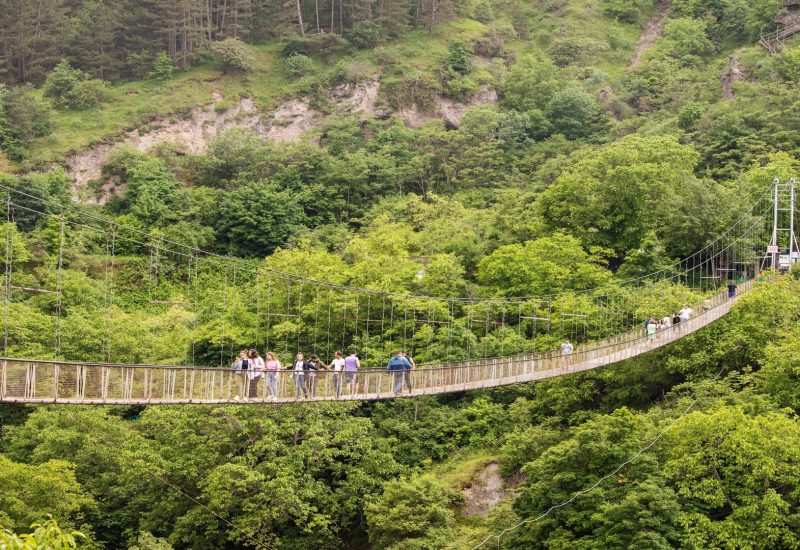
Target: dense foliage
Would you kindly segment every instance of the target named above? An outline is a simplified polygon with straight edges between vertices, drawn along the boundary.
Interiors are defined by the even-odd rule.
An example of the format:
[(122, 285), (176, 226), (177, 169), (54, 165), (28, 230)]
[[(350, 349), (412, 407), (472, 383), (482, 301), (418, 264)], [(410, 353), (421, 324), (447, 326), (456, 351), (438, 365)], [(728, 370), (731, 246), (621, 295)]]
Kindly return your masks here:
[[(778, 0), (675, 0), (661, 6), (650, 0), (146, 0), (0, 0), (0, 185), (21, 191), (1, 228), (8, 244), (0, 262), (14, 273), (7, 311), (9, 356), (225, 366), (238, 348), (267, 343), (285, 361), (297, 347), (317, 352), (320, 290), (262, 276), (271, 269), (338, 285), (383, 291), (381, 330), (348, 331), (348, 314), (376, 319), (375, 304), (327, 297), (328, 331), (345, 335), (361, 354), (365, 367), (381, 367), (394, 347), (408, 347), (418, 363), (554, 348), (562, 337), (601, 337), (618, 328), (597, 323), (579, 329), (559, 316), (570, 306), (594, 307), (572, 294), (549, 312), (553, 327), (519, 313), (511, 330), (503, 298), (617, 288), (621, 314), (632, 320), (703, 298), (680, 285), (628, 300), (620, 281), (648, 275), (700, 250), (734, 222), (773, 179), (798, 176), (800, 145), (797, 119), (800, 48), (794, 38), (775, 56), (756, 43), (786, 13)], [(792, 273), (754, 289), (724, 320), (656, 352), (611, 367), (524, 386), (391, 402), (250, 407), (0, 407), (0, 548), (290, 548), (461, 549), (527, 519), (498, 542), (504, 548), (800, 548), (800, 385), (796, 373), (800, 350), (800, 283)], [(266, 112), (287, 98), (304, 98), (316, 114), (307, 140), (279, 143), (235, 127), (196, 149), (164, 143), (149, 150), (117, 147), (88, 186), (77, 188), (59, 164), (75, 149), (117, 138), (147, 122), (170, 124), (215, 93), (224, 96), (213, 108), (221, 113), (244, 95)], [(474, 514), (470, 489), (496, 464), (511, 490), (484, 516)], [(335, 97), (368, 81), (380, 84), (374, 114), (344, 112)], [(236, 269), (174, 253), (181, 244), (239, 258)], [(449, 306), (420, 296), (488, 298), (482, 304)], [(109, 234), (58, 220), (110, 220)], [(264, 326), (264, 312), (291, 308), (301, 312)], [(631, 58), (647, 20), (659, 32)], [(592, 491), (534, 521), (553, 506), (596, 484)], [(449, 112), (446, 123), (430, 113)]]

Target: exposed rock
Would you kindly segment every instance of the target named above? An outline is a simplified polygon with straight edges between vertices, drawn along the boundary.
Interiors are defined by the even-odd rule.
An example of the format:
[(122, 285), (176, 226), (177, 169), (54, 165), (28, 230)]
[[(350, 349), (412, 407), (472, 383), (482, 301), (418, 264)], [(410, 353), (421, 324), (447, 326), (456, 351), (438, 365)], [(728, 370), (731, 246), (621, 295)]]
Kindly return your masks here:
[(720, 78), (723, 94), (725, 99), (729, 100), (734, 98), (733, 87), (734, 83), (740, 80), (744, 77), (739, 60), (734, 54), (729, 57), (729, 66), (722, 74)]
[(495, 105), (498, 100), (497, 91), (487, 85), (483, 85), (468, 103), (461, 103), (448, 98), (437, 98), (434, 107), (426, 111), (414, 106), (401, 110), (399, 114), (407, 126), (417, 129), (430, 120), (442, 119), (448, 128), (457, 129), (460, 125), (463, 115), (470, 106), (479, 105)]
[(463, 490), (465, 499), (464, 510), (464, 514), (468, 517), (479, 515), (483, 517), (488, 516), (489, 512), (508, 495), (504, 481), (499, 472), (499, 465), (495, 462), (490, 462), (477, 474)]
[(102, 144), (73, 155), (67, 161), (68, 174), (72, 177), (75, 188), (83, 187), (91, 180), (100, 178), (102, 168), (112, 150), (121, 146), (129, 146), (141, 151), (146, 151), (159, 144), (171, 142), (180, 145), (188, 154), (201, 154), (206, 152), (209, 142), (229, 129), (236, 127), (246, 127), (261, 135), (267, 136), (268, 128), (261, 122), (261, 115), (252, 99), (244, 98), (234, 107), (218, 111), (217, 106), (222, 99), (219, 94), (215, 94), (213, 103), (203, 107), (194, 108), (186, 119), (174, 120), (160, 120), (143, 129), (126, 133), (118, 142)]
[(653, 45), (657, 39), (661, 37), (663, 33), (665, 20), (667, 14), (669, 10), (670, 4), (667, 0), (663, 0), (657, 11), (654, 15), (647, 23), (643, 32), (640, 37), (631, 59), (629, 63), (629, 67), (635, 67), (639, 62), (643, 53)]
[(310, 107), (308, 98), (297, 100), (291, 100), (281, 105), (273, 114), (270, 120), (269, 129), (262, 135), (268, 139), (278, 142), (294, 142), (299, 141), (303, 133), (312, 128), (315, 122), (321, 117), (321, 113), (311, 108)]

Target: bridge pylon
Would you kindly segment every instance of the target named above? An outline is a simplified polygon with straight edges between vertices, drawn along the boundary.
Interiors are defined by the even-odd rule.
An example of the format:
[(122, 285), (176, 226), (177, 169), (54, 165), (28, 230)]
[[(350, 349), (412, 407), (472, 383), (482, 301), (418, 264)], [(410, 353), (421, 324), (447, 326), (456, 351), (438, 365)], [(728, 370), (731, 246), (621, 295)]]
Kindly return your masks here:
[(762, 263), (762, 269), (768, 267), (777, 271), (788, 271), (800, 258), (800, 242), (797, 238), (796, 225), (796, 213), (797, 187), (795, 178), (790, 178), (787, 183), (782, 183), (778, 177), (774, 179), (772, 192), (773, 224), (770, 242), (767, 248), (767, 252)]

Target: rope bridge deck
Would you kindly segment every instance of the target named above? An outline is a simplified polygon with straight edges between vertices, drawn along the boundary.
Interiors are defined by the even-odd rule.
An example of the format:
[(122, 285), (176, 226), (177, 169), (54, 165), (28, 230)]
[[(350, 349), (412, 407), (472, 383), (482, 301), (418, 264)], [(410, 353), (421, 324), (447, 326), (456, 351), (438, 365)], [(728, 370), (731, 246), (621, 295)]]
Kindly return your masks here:
[[(2, 373), (0, 377), (0, 402), (14, 403), (111, 405), (122, 404), (209, 404), (318, 402), (344, 400), (379, 400), (400, 397), (442, 394), (531, 382), (593, 369), (619, 362), (650, 352), (697, 331), (726, 315), (739, 297), (729, 298), (725, 292), (714, 295), (695, 309), (703, 310), (686, 322), (660, 331), (649, 340), (640, 329), (578, 346), (568, 357), (555, 351), (488, 359), (483, 359), (420, 367), (411, 373), (413, 392), (404, 387), (400, 396), (394, 394), (395, 374), (384, 370), (360, 370), (354, 394), (348, 393), (345, 381), (329, 370), (316, 373), (316, 394), (300, 399), (295, 397), (295, 385), (290, 371), (280, 371), (277, 401), (269, 399), (263, 376), (257, 386), (257, 396), (239, 402), (233, 398), (247, 393), (247, 385), (234, 370), (217, 368), (42, 361), (10, 358), (2, 359)], [(753, 288), (751, 280), (739, 286), (739, 295)], [(337, 397), (337, 385), (341, 394)]]

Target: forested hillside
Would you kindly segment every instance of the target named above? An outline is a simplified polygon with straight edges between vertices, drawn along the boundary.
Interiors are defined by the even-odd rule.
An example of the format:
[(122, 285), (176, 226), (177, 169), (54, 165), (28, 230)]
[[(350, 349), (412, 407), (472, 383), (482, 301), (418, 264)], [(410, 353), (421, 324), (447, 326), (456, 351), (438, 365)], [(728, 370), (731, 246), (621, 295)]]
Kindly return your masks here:
[[(552, 350), (568, 337), (577, 344), (614, 333), (619, 327), (579, 321), (552, 307), (546, 319), (496, 307), (434, 306), (425, 298), (482, 299), (560, 296), (594, 314), (580, 294), (602, 286), (625, 296), (630, 280), (643, 281), (702, 249), (743, 216), (775, 178), (785, 181), (799, 173), (800, 5), (776, 0), (0, 0), (0, 195), (3, 199), (4, 357), (228, 368), (243, 347), (273, 352), (286, 365), (299, 350), (331, 363), (335, 349), (356, 348), (366, 369), (383, 368), (394, 349), (408, 349), (418, 364)], [(800, 548), (800, 387), (795, 373), (800, 359), (800, 278), (796, 270), (760, 283), (720, 322), (655, 352), (616, 365), (533, 384), (395, 401), (275, 405), (97, 407), (0, 405), (0, 547), (23, 534), (57, 538), (61, 525), (63, 547), (98, 548), (470, 549), (482, 542), (506, 548)], [(726, 282), (718, 276), (705, 287), (658, 289), (645, 304), (623, 299), (616, 306), (631, 325), (703, 299)], [(358, 332), (359, 316), (376, 320), (375, 305), (327, 298), (327, 342), (318, 330), (320, 288), (381, 291), (380, 330)], [(312, 283), (277, 283), (270, 272)]]

